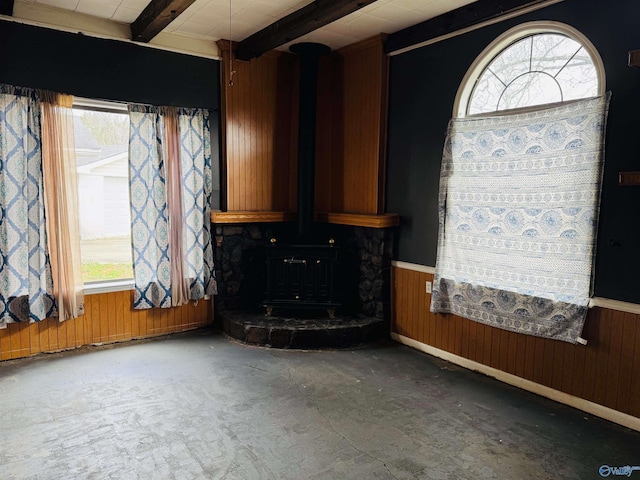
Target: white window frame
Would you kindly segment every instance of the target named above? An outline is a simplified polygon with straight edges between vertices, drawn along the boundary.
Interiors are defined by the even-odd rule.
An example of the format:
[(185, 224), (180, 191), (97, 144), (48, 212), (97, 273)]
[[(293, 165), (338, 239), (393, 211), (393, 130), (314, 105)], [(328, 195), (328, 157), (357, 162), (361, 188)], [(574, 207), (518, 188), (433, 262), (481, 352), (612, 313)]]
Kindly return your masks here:
[[(73, 108), (83, 109), (91, 111), (97, 111), (117, 113), (128, 113), (128, 105), (124, 103), (79, 97), (74, 97)], [(128, 279), (109, 280), (84, 283), (84, 293), (89, 295), (94, 294), (133, 290), (134, 288), (134, 278)]]
[(537, 21), (524, 23), (510, 29), (498, 37), (481, 52), (469, 68), (463, 78), (454, 100), (453, 117), (458, 118), (476, 116), (499, 115), (536, 109), (540, 108), (540, 105), (510, 110), (501, 110), (492, 112), (469, 115), (467, 111), (474, 88), (477, 82), (487, 66), (505, 49), (510, 45), (525, 37), (536, 34), (553, 33), (565, 35), (582, 45), (592, 59), (597, 73), (598, 95), (604, 95), (606, 91), (606, 80), (604, 66), (600, 55), (595, 47), (587, 37), (572, 26), (560, 22), (550, 21)]

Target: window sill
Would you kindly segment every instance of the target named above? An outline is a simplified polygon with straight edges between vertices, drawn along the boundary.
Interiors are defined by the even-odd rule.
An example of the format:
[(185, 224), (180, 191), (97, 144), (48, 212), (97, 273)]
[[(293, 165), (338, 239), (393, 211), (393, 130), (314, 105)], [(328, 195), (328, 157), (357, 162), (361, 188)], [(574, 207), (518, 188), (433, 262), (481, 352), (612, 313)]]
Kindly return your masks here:
[(120, 280), (100, 282), (88, 283), (84, 285), (84, 293), (87, 295), (125, 291), (134, 289), (134, 283), (133, 279), (126, 279), (124, 280)]

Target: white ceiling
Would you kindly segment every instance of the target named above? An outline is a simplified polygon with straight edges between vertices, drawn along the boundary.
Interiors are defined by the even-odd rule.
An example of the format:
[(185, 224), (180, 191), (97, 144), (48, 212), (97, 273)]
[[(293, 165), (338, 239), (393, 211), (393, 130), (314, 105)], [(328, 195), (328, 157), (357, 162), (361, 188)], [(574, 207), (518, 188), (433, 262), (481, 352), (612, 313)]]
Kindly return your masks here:
[[(212, 43), (221, 38), (240, 41), (286, 15), (309, 4), (310, 0), (196, 0), (191, 6), (164, 29), (163, 33)], [(355, 12), (292, 42), (309, 41), (323, 43), (335, 49), (381, 33), (392, 33), (470, 3), (476, 0), (379, 0)], [(150, 0), (15, 0), (14, 15), (18, 21), (21, 16), (26, 20), (38, 19), (38, 23), (69, 28), (67, 17), (69, 11), (76, 12), (73, 27), (80, 28), (87, 22), (87, 30), (92, 31), (89, 25), (96, 17), (103, 23), (112, 22), (122, 28), (135, 20)]]

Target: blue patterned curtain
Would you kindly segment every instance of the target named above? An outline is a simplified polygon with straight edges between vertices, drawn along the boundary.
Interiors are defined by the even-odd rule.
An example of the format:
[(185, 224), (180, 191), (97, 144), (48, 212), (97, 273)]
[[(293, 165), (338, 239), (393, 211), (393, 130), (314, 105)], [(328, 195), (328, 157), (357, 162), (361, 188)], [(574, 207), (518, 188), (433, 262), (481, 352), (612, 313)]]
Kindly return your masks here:
[(56, 314), (53, 286), (46, 239), (43, 187), (40, 109), (40, 103), (34, 91), (30, 89), (0, 85), (0, 300), (0, 328), (5, 328), (7, 323), (18, 321), (39, 321)]
[[(166, 140), (164, 108), (138, 105), (130, 105), (130, 186), (135, 289), (134, 308), (169, 307), (177, 302), (172, 301), (172, 284), (178, 280), (172, 278), (172, 262), (182, 262), (181, 269), (189, 286), (189, 299), (194, 301), (216, 292), (216, 284), (213, 272), (213, 259), (210, 237), (211, 165), (209, 114), (207, 110), (177, 109), (180, 144), (180, 169), (176, 169), (181, 175), (182, 206), (184, 217), (182, 222), (170, 222), (167, 186)], [(170, 229), (180, 229), (183, 243), (183, 258), (171, 258)]]
[(178, 109), (178, 125), (180, 137), (183, 208), (185, 218), (183, 240), (191, 299), (196, 299), (217, 293), (217, 286), (214, 275), (213, 252), (211, 242), (211, 208), (212, 186), (211, 154), (209, 112), (205, 110), (187, 109)]
[(576, 343), (581, 335), (591, 294), (597, 224), (604, 159), (604, 135), (609, 95), (513, 115), (455, 119), (451, 121), (444, 151), (440, 183), (438, 251), (431, 308), (434, 312), (452, 313), (499, 328)]

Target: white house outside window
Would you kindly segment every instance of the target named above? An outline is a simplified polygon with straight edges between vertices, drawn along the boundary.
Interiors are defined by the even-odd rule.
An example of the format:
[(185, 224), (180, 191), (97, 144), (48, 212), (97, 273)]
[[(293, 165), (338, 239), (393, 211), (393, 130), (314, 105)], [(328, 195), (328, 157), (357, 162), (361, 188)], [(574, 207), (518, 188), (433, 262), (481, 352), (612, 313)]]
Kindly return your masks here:
[(80, 241), (83, 278), (84, 283), (104, 282), (133, 278), (131, 243), (131, 226), (129, 202), (128, 169), (129, 116), (125, 106), (90, 100), (77, 100), (74, 104), (74, 128), (77, 168)]

